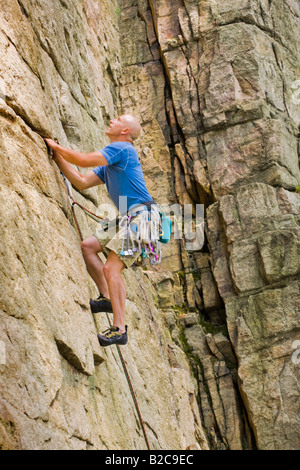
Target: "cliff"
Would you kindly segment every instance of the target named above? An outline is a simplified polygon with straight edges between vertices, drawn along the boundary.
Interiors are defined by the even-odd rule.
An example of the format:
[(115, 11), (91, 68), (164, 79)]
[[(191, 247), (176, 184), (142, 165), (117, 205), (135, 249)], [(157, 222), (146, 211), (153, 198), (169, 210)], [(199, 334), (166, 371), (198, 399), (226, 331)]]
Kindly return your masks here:
[[(299, 231), (299, 145), (300, 9), (297, 0), (119, 0), (1, 0), (0, 23), (0, 138), (1, 166), (0, 189), (1, 208), (0, 449), (147, 449), (205, 449), (299, 449), (299, 361), (294, 359), (295, 345), (300, 338), (299, 286), (300, 256)], [(184, 240), (174, 240), (164, 247), (163, 262), (157, 267), (136, 267), (124, 273), (127, 289), (126, 314), (130, 342), (121, 350), (142, 418), (138, 412), (116, 348), (100, 349), (96, 334), (109, 326), (105, 314), (91, 315), (88, 299), (98, 294), (86, 271), (65, 185), (56, 165), (50, 160), (41, 135), (58, 139), (63, 146), (89, 152), (108, 144), (104, 132), (110, 118), (125, 111), (139, 117), (143, 131), (136, 145), (151, 195), (162, 204), (205, 204), (205, 243), (201, 249), (190, 249)], [(81, 192), (74, 191), (75, 199), (94, 212), (110, 201), (104, 187)], [(84, 237), (94, 234), (96, 224), (82, 213), (76, 212)]]

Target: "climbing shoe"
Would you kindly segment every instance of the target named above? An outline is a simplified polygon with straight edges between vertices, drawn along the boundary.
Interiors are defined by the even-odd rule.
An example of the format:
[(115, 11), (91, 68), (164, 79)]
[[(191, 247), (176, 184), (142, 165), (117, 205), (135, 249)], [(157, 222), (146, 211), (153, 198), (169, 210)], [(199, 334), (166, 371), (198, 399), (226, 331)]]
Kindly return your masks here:
[(100, 295), (97, 299), (97, 300), (90, 299), (90, 306), (92, 313), (105, 312), (113, 313), (112, 305), (110, 299), (108, 299), (101, 294)]
[(127, 326), (125, 327), (126, 331), (123, 333), (120, 332), (118, 327), (113, 326), (108, 329), (104, 331), (102, 335), (99, 334), (97, 335), (100, 345), (104, 347), (109, 346), (115, 344), (121, 345), (125, 345), (126, 344), (128, 339), (127, 334)]

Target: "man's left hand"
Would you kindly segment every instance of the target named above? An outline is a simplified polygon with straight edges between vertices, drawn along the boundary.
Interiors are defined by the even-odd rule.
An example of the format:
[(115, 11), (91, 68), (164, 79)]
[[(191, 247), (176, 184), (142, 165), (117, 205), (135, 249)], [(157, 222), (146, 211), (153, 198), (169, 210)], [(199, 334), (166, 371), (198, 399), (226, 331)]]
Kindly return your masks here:
[(49, 138), (46, 138), (44, 139), (50, 149), (54, 150), (52, 151), (58, 150), (59, 144), (53, 140)]

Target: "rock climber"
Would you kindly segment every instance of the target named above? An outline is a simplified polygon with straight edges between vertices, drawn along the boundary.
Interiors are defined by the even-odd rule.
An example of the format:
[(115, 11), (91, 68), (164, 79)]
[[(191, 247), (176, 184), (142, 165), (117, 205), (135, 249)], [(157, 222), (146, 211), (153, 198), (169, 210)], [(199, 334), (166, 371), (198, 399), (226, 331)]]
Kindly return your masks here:
[[(132, 207), (131, 222), (137, 222), (149, 208), (153, 200), (147, 188), (138, 155), (133, 143), (140, 135), (141, 127), (137, 119), (130, 115), (125, 114), (111, 120), (105, 133), (110, 140), (110, 144), (101, 150), (90, 153), (85, 153), (65, 148), (50, 138), (45, 139), (48, 146), (53, 152), (53, 158), (61, 171), (65, 176), (79, 191), (99, 185), (105, 184), (109, 195), (116, 207), (120, 210), (120, 200), (126, 196), (127, 205), (125, 211), (130, 211)], [(90, 299), (91, 313), (104, 312), (113, 312), (113, 324), (108, 330), (98, 337), (100, 345), (105, 347), (114, 344), (125, 345), (128, 339), (125, 318), (126, 287), (122, 275), (123, 268), (129, 268), (140, 257), (140, 252), (136, 251), (132, 256), (121, 257), (122, 243), (120, 231), (125, 229), (120, 228), (111, 235), (109, 230), (105, 235), (99, 226), (95, 234), (82, 241), (81, 248), (88, 272), (98, 288), (100, 295), (96, 300)], [(96, 167), (84, 175), (71, 165), (82, 167)], [(98, 255), (102, 251), (107, 257), (104, 264)]]

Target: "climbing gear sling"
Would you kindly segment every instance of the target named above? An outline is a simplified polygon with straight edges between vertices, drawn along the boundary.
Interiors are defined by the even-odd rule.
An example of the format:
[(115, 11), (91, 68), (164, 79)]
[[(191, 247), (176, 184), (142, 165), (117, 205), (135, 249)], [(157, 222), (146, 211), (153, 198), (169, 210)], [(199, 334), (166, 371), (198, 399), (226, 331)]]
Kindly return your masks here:
[[(144, 262), (149, 258), (151, 265), (159, 264), (162, 258), (161, 247), (161, 243), (168, 243), (171, 235), (172, 223), (169, 217), (165, 213), (159, 204), (153, 201), (144, 202), (132, 208), (121, 218), (119, 223), (120, 229), (123, 228), (123, 233), (122, 248), (120, 251), (120, 257), (132, 256), (137, 252), (141, 253), (142, 258)], [(138, 216), (138, 221), (134, 218)]]
[(122, 247), (120, 251), (120, 257), (130, 257), (137, 253), (141, 254), (144, 262), (149, 258), (151, 265), (158, 264), (161, 260), (161, 249), (159, 240), (160, 228), (160, 216), (156, 206), (153, 201), (150, 210), (146, 204), (142, 203), (129, 210), (126, 214), (121, 217), (119, 224), (120, 231), (122, 230), (123, 235), (122, 240)]

